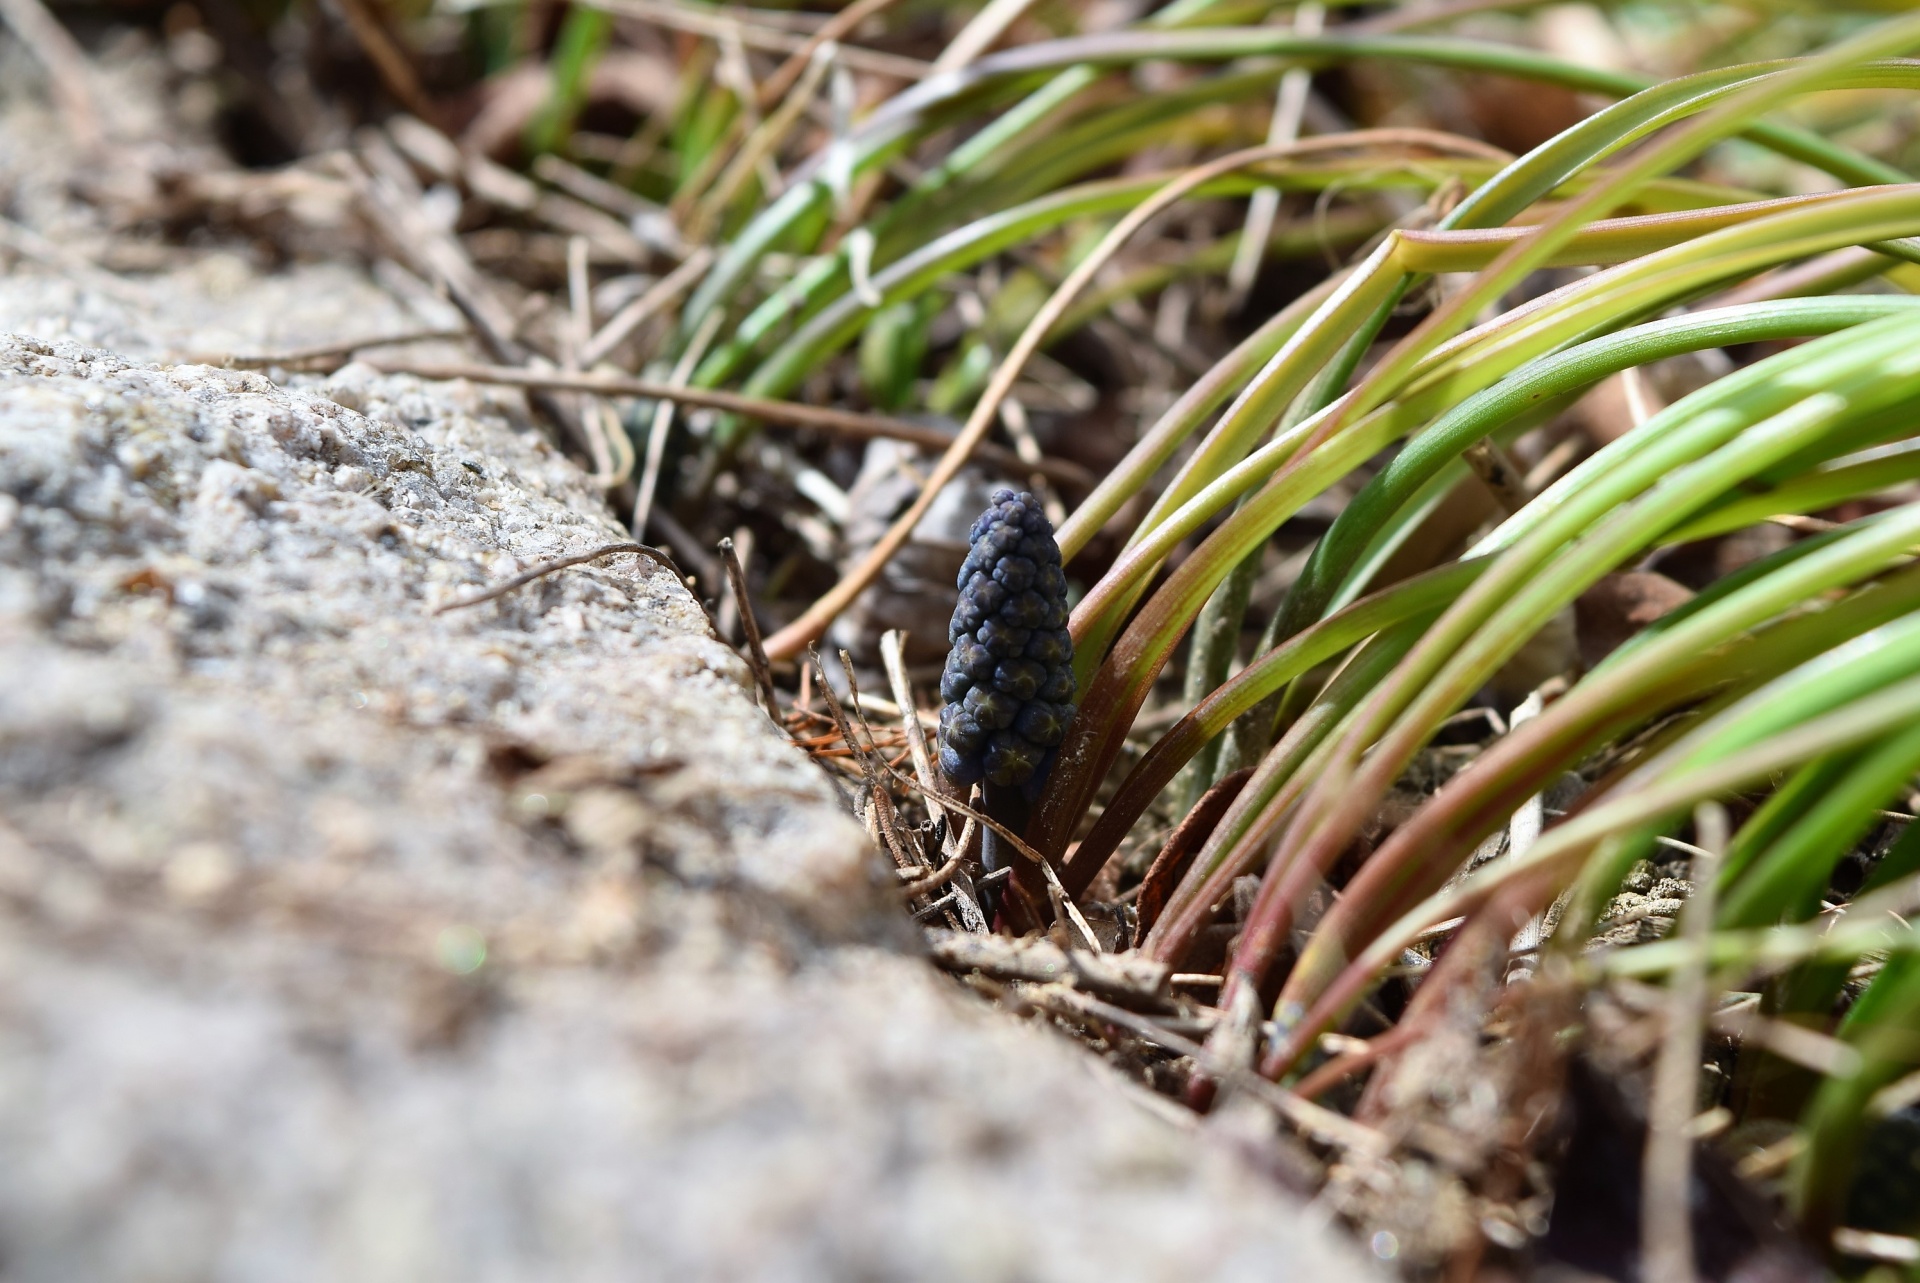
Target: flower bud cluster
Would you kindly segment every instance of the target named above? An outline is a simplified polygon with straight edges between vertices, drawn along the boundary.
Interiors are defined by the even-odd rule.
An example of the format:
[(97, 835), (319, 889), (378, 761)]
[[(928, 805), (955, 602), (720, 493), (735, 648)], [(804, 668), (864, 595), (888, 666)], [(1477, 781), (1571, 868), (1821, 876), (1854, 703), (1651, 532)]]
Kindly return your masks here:
[(1074, 683), (1065, 582), (1058, 545), (1039, 501), (1029, 493), (1000, 489), (970, 531), (970, 550), (958, 576), (959, 597), (948, 632), (952, 648), (941, 680), (940, 757), (943, 772), (961, 786), (982, 780), (998, 786), (1028, 785), (1044, 772), (1074, 713)]

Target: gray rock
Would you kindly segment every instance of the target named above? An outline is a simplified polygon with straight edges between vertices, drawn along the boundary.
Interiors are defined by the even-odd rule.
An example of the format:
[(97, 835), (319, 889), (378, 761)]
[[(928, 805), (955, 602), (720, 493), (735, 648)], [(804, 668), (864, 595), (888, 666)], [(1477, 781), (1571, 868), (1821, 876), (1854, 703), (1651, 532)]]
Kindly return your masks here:
[(564, 571), (490, 603), (435, 616), (432, 609), (541, 560), (621, 536), (579, 471), (477, 392), (347, 368), (328, 380), (284, 389), (257, 375), (139, 365), (73, 343), (0, 339), (0, 1272), (11, 1280), (987, 1279), (1358, 1278), (1358, 1258), (1229, 1147), (1176, 1121), (1066, 1040), (984, 1010), (918, 959), (880, 866), (828, 783), (753, 706), (743, 667), (670, 572), (629, 556)]

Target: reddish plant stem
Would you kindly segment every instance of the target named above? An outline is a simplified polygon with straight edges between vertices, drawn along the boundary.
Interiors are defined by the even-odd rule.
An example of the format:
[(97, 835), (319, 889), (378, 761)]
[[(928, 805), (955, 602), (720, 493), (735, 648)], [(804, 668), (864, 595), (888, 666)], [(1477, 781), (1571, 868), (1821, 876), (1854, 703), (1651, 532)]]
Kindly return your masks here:
[(1149, 930), (1162, 912), (1175, 883), (1184, 874), (1199, 850), (1253, 774), (1252, 768), (1246, 768), (1226, 775), (1205, 793), (1169, 836), (1144, 878), (1135, 901), (1140, 932)]

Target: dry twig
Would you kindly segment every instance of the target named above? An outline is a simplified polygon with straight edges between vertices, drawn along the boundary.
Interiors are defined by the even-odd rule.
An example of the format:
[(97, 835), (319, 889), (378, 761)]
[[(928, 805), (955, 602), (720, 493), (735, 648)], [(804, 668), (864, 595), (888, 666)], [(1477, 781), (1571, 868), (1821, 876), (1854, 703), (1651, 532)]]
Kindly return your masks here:
[(1190, 1058), (1203, 1073), (1267, 1104), (1300, 1131), (1324, 1143), (1338, 1147), (1355, 1156), (1378, 1159), (1391, 1152), (1392, 1145), (1385, 1135), (1340, 1113), (1312, 1103), (1252, 1072), (1248, 1068), (1216, 1055), (1194, 1041), (1161, 1026), (1150, 1019), (1090, 995), (1055, 986), (1042, 992), (1070, 1003), (1071, 1007), (1123, 1028), (1178, 1055)]
[[(907, 900), (911, 900), (925, 895), (944, 886), (959, 872), (964, 858), (960, 855), (954, 855), (949, 858), (943, 866), (926, 877), (908, 884), (901, 888)], [(956, 899), (955, 895), (948, 899)]]
[(1380, 147), (1433, 149), (1444, 154), (1506, 155), (1486, 146), (1434, 131), (1414, 129), (1383, 129), (1357, 132), (1330, 139), (1310, 139), (1286, 145), (1247, 148), (1188, 169), (1158, 189), (1116, 223), (1042, 304), (996, 367), (962, 429), (936, 463), (913, 503), (823, 597), (767, 641), (770, 657), (790, 658), (814, 639), (874, 581), (931, 508), (939, 494), (983, 444), (1022, 371), (1086, 286), (1143, 226), (1205, 184), (1227, 174), (1321, 152)]
[(924, 790), (919, 781), (900, 772), (890, 764), (882, 762), (881, 766), (898, 781), (909, 788), (935, 794), (942, 806), (959, 812), (970, 820), (991, 829), (1040, 870), (1044, 881), (1059, 910), (1066, 916), (1093, 952), (1104, 952), (1097, 937), (1076, 903), (1066, 891), (1057, 871), (1048, 860), (1009, 827), (965, 803), (935, 790)]
[(892, 4), (896, 0), (857, 0), (838, 12), (805, 39), (761, 85), (759, 91), (759, 107), (763, 112), (771, 109), (783, 100), (822, 46), (831, 41), (838, 42), (857, 29), (860, 25)]
[[(696, 9), (662, 0), (593, 0), (590, 7), (717, 40), (735, 39), (748, 48), (791, 55), (800, 52), (808, 44), (808, 38), (736, 17), (721, 8)], [(930, 73), (929, 63), (881, 51), (842, 45), (838, 59), (852, 69), (906, 81), (917, 81)]]
[[(644, 537), (651, 517), (667, 444), (678, 402), (670, 396), (656, 400), (648, 431), (644, 459), (631, 513), (630, 526), (636, 537)], [(700, 327), (684, 352), (680, 355), (668, 377), (669, 388), (680, 388), (689, 384), (708, 345), (716, 334), (724, 314), (716, 309)]]
[(684, 262), (619, 311), (580, 350), (580, 364), (589, 369), (606, 358), (638, 328), (671, 305), (700, 278), (713, 261), (713, 252), (704, 246), (691, 252)]
[[(733, 413), (767, 422), (812, 428), (835, 435), (865, 440), (880, 438), (903, 441), (929, 450), (947, 450), (956, 438), (942, 430), (899, 419), (755, 397), (714, 389), (677, 386), (668, 382), (604, 374), (525, 369), (502, 365), (376, 359), (369, 364), (386, 373), (404, 373), (431, 380), (460, 380), (534, 389), (581, 392), (663, 401)], [(1043, 458), (1036, 469), (1061, 483), (1086, 489), (1092, 480), (1086, 470), (1063, 459)], [(989, 446), (974, 452), (983, 459), (1011, 468), (1027, 467), (1012, 450)]]
[(439, 116), (438, 108), (424, 89), (411, 58), (388, 28), (385, 16), (379, 7), (364, 0), (339, 0), (341, 11), (353, 36), (374, 67), (388, 93), (407, 110), (427, 122), (434, 122)]
[(458, 340), (468, 336), (468, 329), (423, 328), (388, 335), (331, 341), (274, 353), (230, 354), (207, 354), (193, 358), (199, 363), (230, 369), (264, 369), (273, 367), (328, 372), (337, 368), (358, 352), (372, 348), (438, 340)]
[(662, 566), (679, 578), (683, 578), (678, 568), (666, 553), (643, 544), (627, 541), (608, 545), (549, 561), (517, 574), (479, 593), (441, 605), (429, 613), (436, 616), (496, 599), (518, 588), (558, 571), (620, 553), (636, 553)]
[(1044, 984), (1067, 983), (1081, 990), (1150, 1010), (1167, 1010), (1170, 1002), (1169, 967), (1136, 954), (1114, 955), (1064, 949), (1045, 938), (1015, 938), (929, 931), (929, 946), (932, 959), (945, 969), (961, 973), (975, 970), (995, 978)]
[(748, 662), (753, 674), (757, 690), (769, 715), (778, 726), (781, 720), (769, 664), (763, 648), (761, 634), (753, 608), (744, 571), (731, 538), (724, 538), (718, 544), (723, 561), (729, 586), (736, 605), (748, 652)]
[[(855, 735), (850, 721), (829, 683), (817, 648), (809, 648), (812, 665), (819, 678), (820, 688), (838, 732), (851, 749), (866, 781), (870, 795), (868, 820), (901, 869), (919, 865), (896, 830), (892, 800), (881, 777), (880, 769), (892, 770), (883, 762), (878, 762)], [(850, 665), (846, 670), (851, 679)]]

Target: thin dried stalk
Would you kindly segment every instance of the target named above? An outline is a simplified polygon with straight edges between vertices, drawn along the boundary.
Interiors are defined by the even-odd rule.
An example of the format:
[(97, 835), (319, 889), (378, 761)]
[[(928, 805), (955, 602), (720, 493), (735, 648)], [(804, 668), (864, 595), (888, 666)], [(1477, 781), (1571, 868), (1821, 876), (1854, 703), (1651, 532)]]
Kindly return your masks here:
[(957, 71), (987, 52), (1006, 30), (1032, 7), (1034, 0), (990, 0), (946, 47), (931, 66), (935, 74)]
[(967, 930), (984, 933), (991, 929), (979, 904), (979, 893), (969, 873), (961, 866), (975, 828), (971, 822), (957, 832), (946, 805), (948, 799), (944, 795), (918, 711), (904, 659), (904, 633), (890, 629), (880, 640), (881, 659), (897, 706), (924, 801), (932, 818), (944, 822), (948, 875), (958, 895), (957, 909)]
[(329, 372), (360, 351), (372, 348), (438, 340), (456, 340), (468, 337), (468, 329), (423, 328), (389, 335), (330, 341), (278, 352), (241, 354), (206, 354), (192, 358), (198, 363), (233, 369), (264, 369), (278, 366), (285, 369), (312, 369), (317, 372)]
[(1728, 817), (1717, 802), (1696, 807), (1695, 825), (1700, 849), (1691, 866), (1693, 889), (1682, 918), (1681, 934), (1692, 950), (1671, 978), (1665, 1030), (1655, 1070), (1649, 1109), (1648, 1139), (1643, 1161), (1642, 1245), (1641, 1277), (1651, 1283), (1695, 1283), (1691, 1216), (1691, 1139), (1687, 1131), (1696, 1099), (1702, 1029), (1708, 992), (1706, 941), (1712, 929), (1716, 864), (1727, 845)]
[(781, 720), (769, 663), (763, 647), (761, 634), (753, 607), (744, 569), (736, 553), (734, 541), (726, 537), (718, 545), (725, 566), (727, 579), (739, 617), (748, 652), (748, 661), (755, 680), (756, 688), (767, 712), (778, 726)]
[(900, 869), (924, 867), (907, 849), (896, 829), (893, 804), (880, 774), (882, 768), (890, 770), (883, 761), (878, 763), (857, 737), (843, 707), (828, 681), (817, 648), (810, 648), (811, 665), (819, 678), (819, 685), (837, 730), (852, 751), (869, 790), (869, 819)]
[(443, 604), (430, 613), (436, 616), (496, 599), (518, 588), (561, 570), (620, 553), (636, 553), (667, 569), (678, 578), (683, 578), (678, 568), (665, 552), (636, 542), (624, 541), (541, 563), (481, 592)]
[[(649, 523), (677, 402), (671, 398), (660, 398), (656, 404), (647, 439), (644, 463), (634, 499), (630, 526), (637, 537), (644, 537)], [(668, 387), (675, 388), (685, 386), (690, 380), (718, 328), (722, 316), (717, 311), (695, 336), (670, 373)]]
[[(476, 363), (411, 361), (389, 358), (367, 362), (382, 373), (403, 373), (430, 380), (461, 380), (539, 390), (572, 391), (661, 401), (734, 413), (768, 422), (800, 426), (858, 440), (881, 439), (900, 440), (928, 450), (947, 450), (957, 438), (936, 428), (888, 417), (755, 397), (721, 390), (681, 386), (669, 382), (595, 373), (579, 373)], [(1085, 469), (1068, 461), (1049, 457), (1039, 461), (1037, 470), (1061, 483), (1085, 490), (1091, 479)], [(985, 460), (1010, 467), (1025, 467), (1016, 452), (989, 445), (976, 452)]]
[[(807, 38), (767, 26), (747, 22), (716, 9), (703, 7), (699, 9), (658, 0), (592, 0), (589, 7), (650, 22), (674, 30), (685, 31), (715, 40), (735, 39), (746, 48), (792, 55), (807, 47)], [(843, 46), (840, 60), (852, 69), (910, 82), (920, 80), (930, 73), (930, 65), (920, 60), (856, 46)]]
[(713, 250), (699, 246), (676, 268), (619, 311), (580, 350), (580, 365), (589, 369), (603, 360), (642, 325), (669, 307), (702, 276), (713, 260)]
[(788, 92), (813, 60), (816, 53), (827, 42), (838, 42), (853, 32), (864, 22), (889, 7), (896, 0), (857, 0), (852, 4), (835, 14), (807, 38), (761, 85), (759, 105), (764, 112), (787, 97)]

